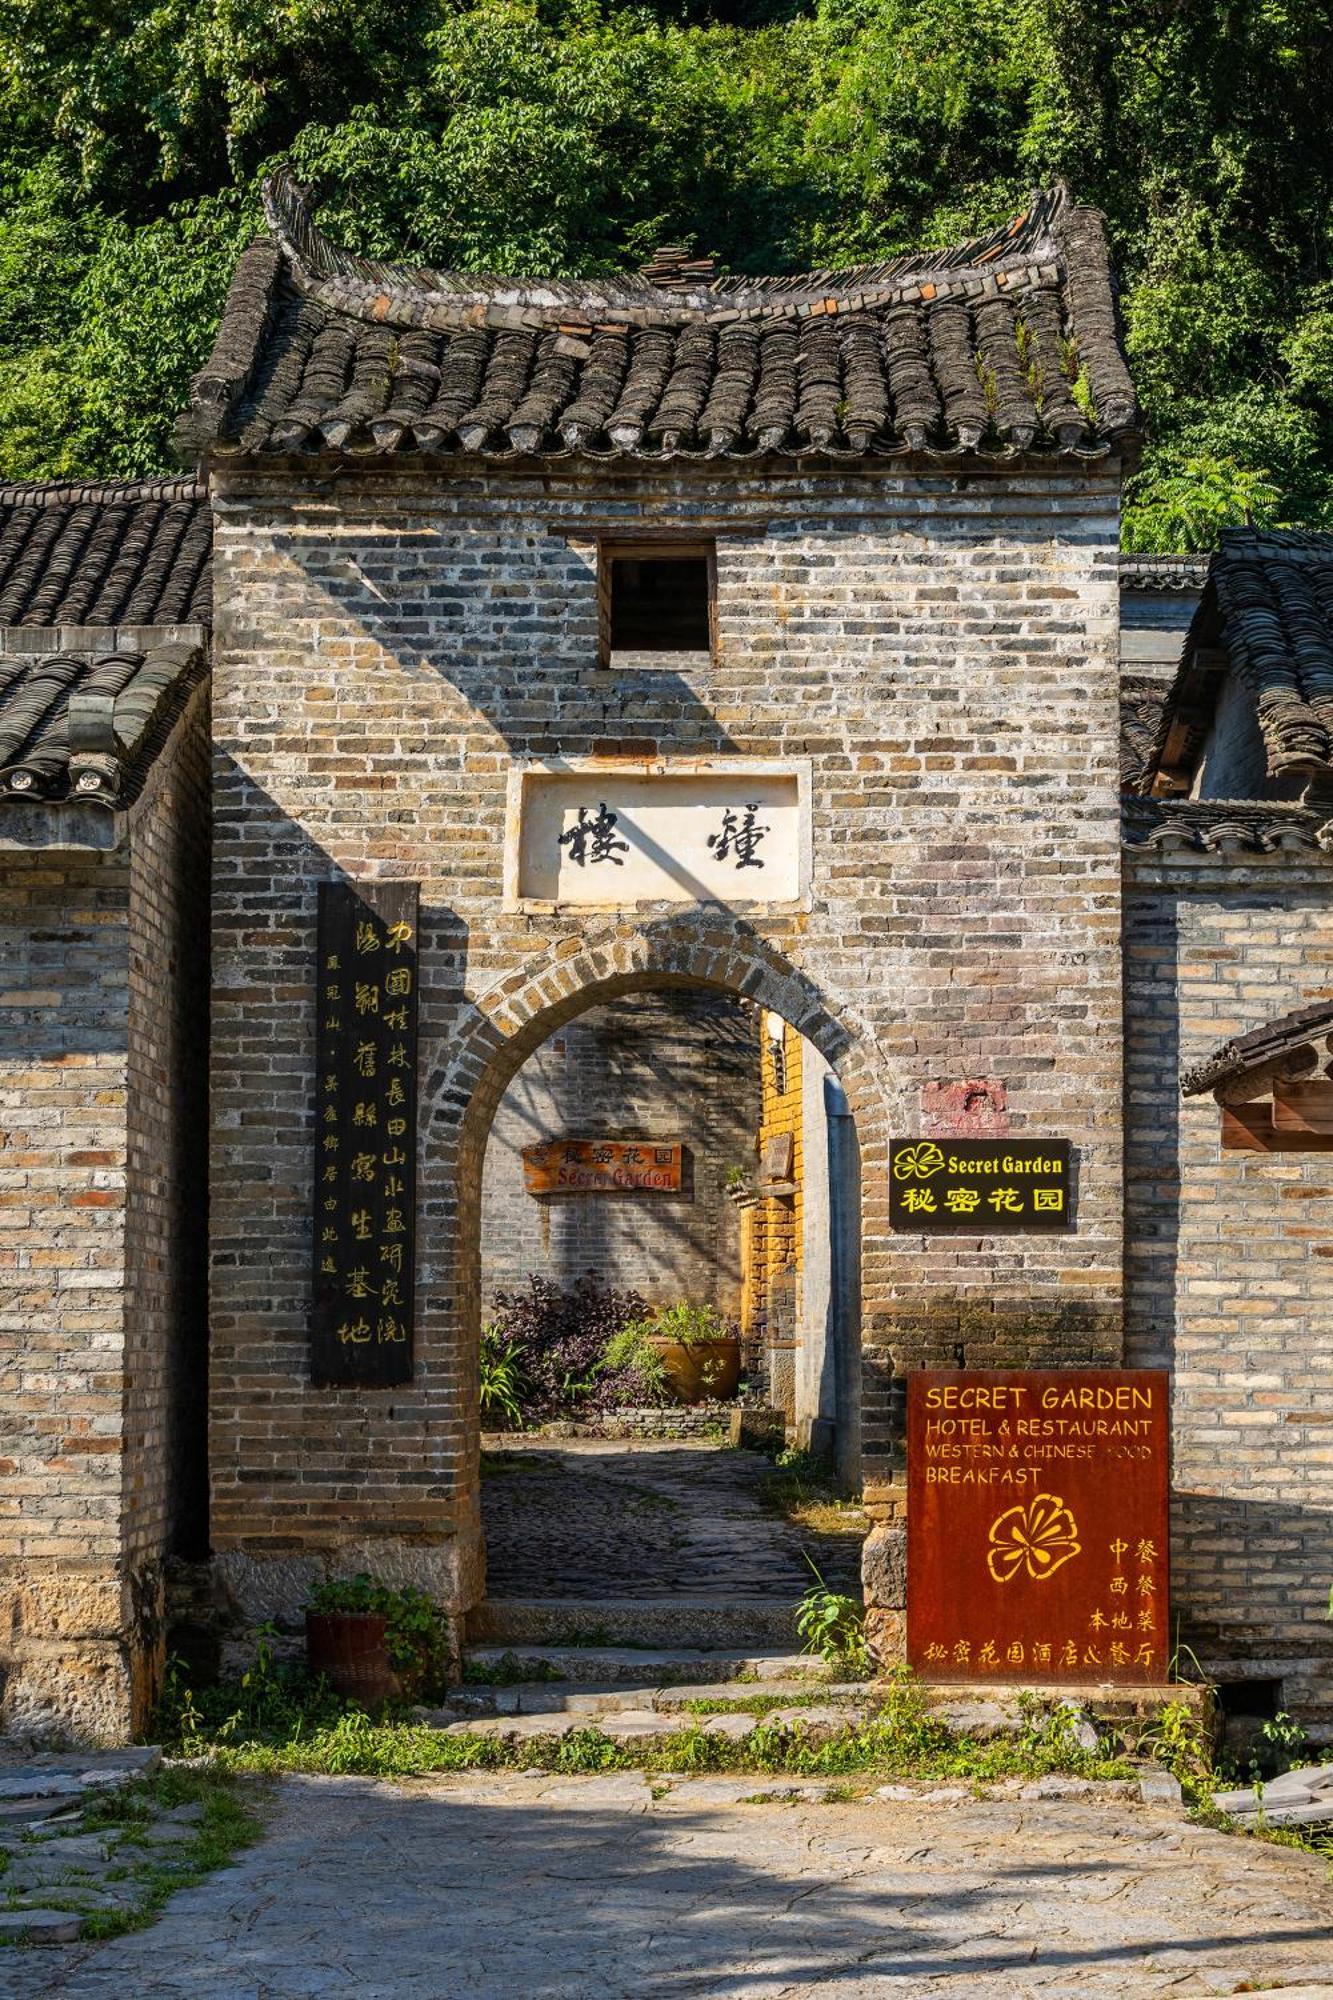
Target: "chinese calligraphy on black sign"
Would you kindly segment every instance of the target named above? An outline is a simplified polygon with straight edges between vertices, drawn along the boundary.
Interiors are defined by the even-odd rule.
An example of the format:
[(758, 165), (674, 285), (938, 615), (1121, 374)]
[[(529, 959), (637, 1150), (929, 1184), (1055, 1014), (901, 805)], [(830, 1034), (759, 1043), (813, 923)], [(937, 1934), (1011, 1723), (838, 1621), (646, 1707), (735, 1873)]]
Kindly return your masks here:
[(317, 1054), (312, 1375), (316, 1384), (392, 1385), (410, 1380), (412, 1369), (416, 1111), (418, 886), (414, 883), (324, 883), (318, 893)]
[(895, 1231), (979, 1234), (1067, 1230), (1073, 1227), (1069, 1141), (973, 1140), (948, 1138), (893, 1141), (890, 1152), (890, 1224)]

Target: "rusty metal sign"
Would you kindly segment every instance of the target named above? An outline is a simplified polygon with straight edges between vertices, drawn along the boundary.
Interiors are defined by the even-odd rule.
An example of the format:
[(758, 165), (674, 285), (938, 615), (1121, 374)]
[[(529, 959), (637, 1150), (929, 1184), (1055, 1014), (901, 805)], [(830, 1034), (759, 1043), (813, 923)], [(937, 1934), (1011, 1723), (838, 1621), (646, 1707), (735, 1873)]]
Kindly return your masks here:
[(1054, 1370), (1050, 1371), (921, 1371), (908, 1377), (908, 1659), (915, 1670), (933, 1680), (1160, 1684), (1168, 1679), (1169, 1386), (1164, 1370)]
[(681, 1192), (683, 1147), (679, 1142), (664, 1143), (624, 1140), (573, 1140), (565, 1138), (523, 1148), (525, 1184), (529, 1194)]

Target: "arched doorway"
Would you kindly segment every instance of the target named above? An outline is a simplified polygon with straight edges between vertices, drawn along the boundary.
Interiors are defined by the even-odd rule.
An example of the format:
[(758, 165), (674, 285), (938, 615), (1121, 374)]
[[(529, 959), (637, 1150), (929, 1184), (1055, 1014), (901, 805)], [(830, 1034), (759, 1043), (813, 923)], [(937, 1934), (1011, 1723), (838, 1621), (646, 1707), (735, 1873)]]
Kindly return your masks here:
[[(580, 1256), (591, 1256), (602, 1291), (639, 1289), (654, 1308), (671, 1303), (670, 1284), (689, 1286), (675, 1304), (707, 1305), (739, 1322), (745, 1345), (744, 1399), (754, 1414), (780, 1413), (767, 1462), (788, 1446), (821, 1463), (845, 1493), (859, 1485), (861, 1211), (857, 1125), (870, 1105), (857, 1037), (792, 968), (756, 940), (675, 925), (668, 940), (646, 932), (597, 943), (483, 1001), (475, 1048), (461, 1056), (455, 1086), (469, 1082), (459, 1137), (461, 1327), (473, 1371), (497, 1291), (514, 1292), (517, 1280), (568, 1281)], [(660, 1635), (645, 1606), (674, 1597), (702, 1615), (710, 1599), (735, 1611), (714, 1621), (715, 1643), (789, 1642), (794, 1605), (809, 1577), (807, 1551), (853, 1584), (859, 1544), (837, 1541), (811, 1522), (765, 1513), (745, 1418), (722, 1429), (723, 1412), (712, 1410), (708, 1437), (668, 1415), (658, 1437), (542, 1440), (497, 1475), (510, 1482), (503, 1505), (488, 1507), (493, 1569), (482, 1629), (491, 1638), (497, 1585), (508, 1601), (615, 1605), (602, 1623), (609, 1636), (652, 1644)], [(737, 1048), (748, 1032), (758, 1106), (764, 1067), (785, 1062), (786, 1078), (767, 1076), (766, 1094), (800, 1098), (807, 1122), (798, 1188), (791, 1185), (791, 1147), (768, 1146), (761, 1116), (750, 1122), (749, 1189), (732, 1203), (740, 1149), (703, 1159), (692, 1121), (628, 1095), (618, 1134), (612, 1064), (590, 1089), (569, 1077), (571, 1054), (611, 1023), (620, 1039), (637, 1020), (640, 1046), (624, 1063), (640, 1068), (644, 1035), (662, 1015), (689, 1027), (693, 1061), (711, 1023), (734, 1094)], [(685, 1148), (690, 1202), (640, 1203), (639, 1243), (623, 1203), (591, 1220), (586, 1194), (567, 1202), (533, 1200), (520, 1183), (524, 1121), (535, 1146), (559, 1139), (673, 1142)], [(498, 1136), (509, 1152), (504, 1187), (486, 1159)], [(581, 1509), (571, 1497), (575, 1460), (585, 1479)], [(544, 1622), (533, 1614), (521, 1635), (536, 1639)], [(563, 1068), (568, 1089), (562, 1106), (552, 1084)], [(707, 1108), (715, 1129), (727, 1127), (716, 1103)], [(700, 1260), (713, 1259), (711, 1295)], [(707, 1093), (706, 1064), (694, 1080)], [(486, 1588), (479, 1563), (474, 1597)]]

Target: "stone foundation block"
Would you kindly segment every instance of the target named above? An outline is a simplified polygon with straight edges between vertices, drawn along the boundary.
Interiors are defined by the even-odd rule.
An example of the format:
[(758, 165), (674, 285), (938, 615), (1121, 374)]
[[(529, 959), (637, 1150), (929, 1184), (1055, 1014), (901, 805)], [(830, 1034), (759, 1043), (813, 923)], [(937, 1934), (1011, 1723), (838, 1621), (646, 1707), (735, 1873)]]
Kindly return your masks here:
[(861, 1572), (865, 1604), (880, 1610), (902, 1611), (906, 1605), (907, 1532), (905, 1527), (877, 1523), (871, 1527), (862, 1545)]
[(906, 1658), (905, 1618), (904, 1612), (867, 1605), (865, 1615), (865, 1636), (873, 1660), (878, 1667), (885, 1669), (901, 1664)]
[(86, 1640), (70, 1646), (32, 1644), (6, 1653), (0, 1664), (4, 1683), (0, 1698), (0, 1730), (7, 1736), (34, 1743), (69, 1742), (110, 1747), (128, 1742), (141, 1718), (136, 1713), (135, 1680), (129, 1648), (111, 1641)]

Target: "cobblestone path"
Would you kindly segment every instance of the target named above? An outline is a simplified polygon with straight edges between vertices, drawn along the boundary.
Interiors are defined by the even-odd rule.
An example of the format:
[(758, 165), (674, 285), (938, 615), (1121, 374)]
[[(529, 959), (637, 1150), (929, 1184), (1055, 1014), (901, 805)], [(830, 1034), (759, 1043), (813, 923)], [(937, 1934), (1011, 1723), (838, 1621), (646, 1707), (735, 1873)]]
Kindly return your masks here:
[(662, 1441), (542, 1440), (519, 1441), (485, 1457), (482, 1488), (489, 1596), (499, 1598), (786, 1598), (795, 1602), (811, 1584), (808, 1554), (831, 1585), (858, 1587), (859, 1538), (794, 1526), (760, 1507), (759, 1485), (768, 1463), (760, 1453)]
[(1092, 2000), (1275, 1991), (1293, 2000), (1333, 1995), (1333, 1907), (1325, 1864), (1308, 1855), (1189, 1827), (1167, 1808), (1081, 1799), (976, 1801), (954, 1786), (883, 1800), (827, 1802), (825, 1786), (748, 1778), (659, 1781), (629, 1773), (579, 1779), (507, 1775), (396, 1785), (356, 1779), (287, 1780), (267, 1838), (232, 1867), (175, 1898), (157, 1927), (104, 1945), (0, 1957), (0, 1991), (32, 2000), (514, 2000), (795, 2000), (815, 1994), (839, 2000)]

